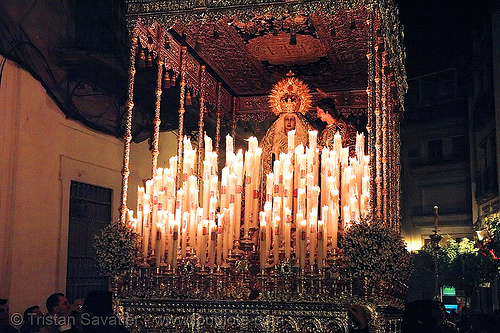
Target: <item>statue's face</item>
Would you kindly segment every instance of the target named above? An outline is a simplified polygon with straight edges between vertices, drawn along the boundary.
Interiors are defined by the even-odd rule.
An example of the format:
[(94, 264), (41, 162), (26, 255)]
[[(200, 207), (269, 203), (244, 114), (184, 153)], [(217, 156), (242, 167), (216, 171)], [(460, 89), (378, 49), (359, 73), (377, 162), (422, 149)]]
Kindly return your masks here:
[(326, 119), (326, 116), (327, 118), (325, 111), (319, 107), (316, 107), (317, 113), (317, 118), (324, 122), (328, 121)]
[(295, 115), (291, 114), (285, 114), (284, 117), (284, 128), (286, 133), (288, 133), (288, 131), (295, 129), (296, 124), (296, 120)]
[(300, 105), (300, 99), (296, 94), (292, 93), (287, 93), (282, 96), (280, 100), (282, 109), (282, 111), (290, 113), (294, 112), (298, 112)]

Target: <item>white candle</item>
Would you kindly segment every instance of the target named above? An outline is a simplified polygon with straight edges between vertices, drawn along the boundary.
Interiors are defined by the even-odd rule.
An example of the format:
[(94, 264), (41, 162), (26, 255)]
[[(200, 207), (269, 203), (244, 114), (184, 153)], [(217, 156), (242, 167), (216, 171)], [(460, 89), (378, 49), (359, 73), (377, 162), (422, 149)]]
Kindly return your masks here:
[(295, 139), (294, 141), (295, 135), (295, 128), (294, 130), (290, 130), (287, 135), (288, 143), (288, 152), (293, 152), (295, 148)]
[(234, 151), (234, 146), (233, 139), (228, 133), (226, 136), (226, 155), (229, 155), (233, 153)]
[(175, 211), (175, 202), (176, 200), (175, 195), (176, 191), (175, 178), (171, 177), (168, 177), (167, 179), (166, 196), (166, 200), (167, 204), (166, 205), (166, 209), (168, 212), (173, 214)]
[(334, 136), (334, 149), (335, 151), (340, 152), (342, 147), (342, 138), (340, 133), (338, 132), (336, 132)]
[(224, 246), (223, 237), (223, 215), (221, 214), (217, 214), (217, 248), (216, 259), (217, 265), (221, 265), (222, 261), (223, 253), (225, 254), (227, 249), (223, 248), (223, 244)]
[(271, 244), (272, 226), (272, 203), (271, 201), (267, 201), (266, 203), (265, 201), (264, 208), (265, 218), (267, 225), (269, 225), (266, 230), (267, 231), (266, 238), (267, 242), (266, 243), (266, 249), (267, 253), (269, 253)]
[(179, 225), (176, 220), (173, 225), (173, 233), (172, 237), (173, 245), (173, 253), (172, 264), (172, 268), (175, 272), (177, 269), (177, 251), (179, 239)]
[(293, 175), (290, 173), (288, 173), (284, 175), (283, 189), (283, 208), (287, 208), (291, 209), (292, 207), (292, 189)]
[(203, 194), (202, 207), (204, 211), (204, 215), (203, 215), (205, 219), (208, 219), (209, 211), (210, 188), (211, 166), (209, 162), (204, 160), (203, 164), (204, 168), (203, 169)]
[(192, 251), (195, 251), (196, 247), (196, 243), (197, 223), (197, 208), (199, 207), (194, 207), (189, 213), (189, 241), (188, 243)]
[(359, 221), (360, 215), (359, 206), (357, 198), (355, 195), (352, 195), (350, 199), (350, 205), (349, 203), (351, 214), (351, 220), (358, 221)]
[[(252, 221), (253, 223), (252, 225), (257, 231), (259, 226), (258, 216), (260, 209), (260, 178), (261, 180), (260, 173), (260, 169), (262, 150), (260, 147), (257, 147), (255, 151), (254, 158), (254, 162), (252, 184), (253, 199), (252, 208)], [(255, 143), (257, 140), (255, 137)]]
[(300, 212), (295, 214), (295, 227), (296, 225), (295, 232), (295, 245), (296, 255), (296, 259), (299, 260), (301, 251), (300, 234), (301, 233), (300, 224), (303, 220), (304, 218), (303, 214)]
[(210, 229), (209, 256), (209, 268), (212, 269), (214, 268), (215, 262), (216, 240), (217, 240), (217, 228), (215, 222), (216, 221), (210, 221)]
[(241, 148), (236, 155), (237, 161), (235, 165), (236, 183), (235, 199), (234, 218), (234, 234), (237, 239), (240, 239), (241, 227), (241, 206), (243, 190), (243, 154)]
[(180, 228), (181, 238), (181, 258), (186, 258), (187, 241), (188, 227), (189, 216), (189, 212), (183, 212), (182, 223), (182, 227)]
[(227, 258), (228, 253), (231, 248), (232, 250), (234, 237), (233, 232), (234, 228), (231, 224), (231, 219), (232, 211), (229, 209), (224, 209), (222, 214), (223, 222), (222, 227), (223, 225), (223, 240), (224, 258)]
[(231, 234), (234, 235), (236, 234), (235, 229), (235, 219), (237, 215), (236, 206), (236, 191), (237, 177), (234, 173), (229, 175), (228, 194), (229, 208), (231, 212), (230, 215), (230, 222)]
[(168, 213), (167, 220), (168, 221), (166, 227), (166, 242), (168, 247), (167, 254), (167, 264), (172, 265), (173, 257), (176, 249), (174, 247), (173, 237), (174, 221), (174, 215), (170, 213)]
[(253, 200), (252, 185), (253, 168), (252, 159), (252, 152), (248, 151), (245, 154), (245, 201), (244, 224), (244, 233), (246, 237), (248, 235), (251, 221), (252, 207)]
[(171, 170), (171, 174), (170, 176), (175, 179), (176, 179), (177, 175), (177, 156), (172, 156), (169, 160), (169, 169)]
[(150, 232), (151, 250), (156, 250), (156, 241), (158, 214), (158, 190), (156, 186), (154, 186), (155, 182), (153, 181), (152, 191), (153, 191), (152, 207), (151, 218), (151, 222), (150, 226), (151, 228)]
[(205, 154), (210, 153), (212, 152), (213, 148), (212, 143), (212, 139), (208, 136), (205, 133), (204, 137), (205, 145)]
[(266, 196), (265, 200), (267, 201), (271, 201), (273, 196), (274, 188), (274, 174), (272, 173), (270, 173), (266, 175)]
[(315, 130), (313, 131), (309, 131), (309, 147), (314, 150), (316, 149), (317, 143), (317, 136), (318, 132)]
[(149, 195), (151, 197), (153, 194), (153, 180), (149, 179), (147, 181), (146, 179), (145, 193)]
[(265, 213), (262, 212), (259, 214), (260, 218), (260, 265), (261, 269), (262, 269), (266, 268), (267, 264), (267, 244), (266, 246), (267, 238), (267, 226), (265, 217)]
[(317, 241), (317, 220), (315, 216), (311, 216), (309, 220), (311, 221), (309, 222), (310, 228), (310, 238), (309, 236), (310, 242), (309, 259), (309, 263), (310, 265), (314, 265), (315, 261), (316, 245)]
[(202, 217), (198, 219), (197, 228), (196, 250), (196, 254), (198, 258), (200, 265), (204, 265), (204, 263), (202, 263), (201, 258), (203, 239), (203, 216), (200, 216)]
[(337, 246), (337, 235), (338, 231), (339, 215), (339, 205), (338, 200), (331, 206), (333, 207), (329, 209), (330, 211), (329, 216), (330, 214), (329, 222), (330, 220), (329, 232), (328, 237), (331, 237), (331, 244), (332, 248), (336, 248)]
[(137, 222), (138, 220), (137, 229), (136, 229), (140, 237), (142, 235), (142, 231), (143, 211), (143, 204), (144, 188), (139, 186), (138, 185), (137, 198)]
[(281, 241), (280, 232), (280, 228), (281, 220), (280, 216), (274, 216), (274, 226), (273, 245), (274, 263), (276, 266), (279, 262), (280, 250)]
[(285, 207), (284, 209), (285, 219), (285, 257), (288, 262), (291, 258), (291, 216), (292, 212), (289, 208)]
[(350, 209), (349, 205), (344, 205), (343, 208), (343, 215), (344, 229), (346, 229), (350, 224)]
[(215, 216), (217, 208), (217, 199), (215, 198), (211, 198), (210, 201), (209, 216), (209, 220), (211, 221), (215, 221)]
[(207, 250), (207, 244), (209, 233), (209, 229), (208, 231), (209, 225), (209, 221), (207, 220), (203, 220), (202, 235), (201, 239), (200, 254), (200, 262), (201, 266), (205, 266), (206, 262)]
[(347, 147), (343, 148), (341, 148), (340, 153), (341, 163), (344, 167), (345, 166), (348, 164), (349, 152), (349, 148)]
[(222, 170), (221, 178), (220, 197), (221, 202), (220, 207), (221, 210), (229, 207), (228, 192), (228, 185), (229, 171), (229, 167), (225, 166)]
[(257, 138), (252, 136), (248, 140), (248, 150), (252, 152), (255, 152), (258, 146), (258, 142)]
[(148, 254), (149, 238), (149, 226), (150, 210), (148, 205), (144, 210), (143, 219), (144, 217), (143, 224), (143, 236), (142, 240), (143, 250), (143, 257), (147, 259)]
[(307, 226), (307, 221), (303, 219), (300, 223), (300, 230), (299, 228), (300, 236), (299, 240), (300, 252), (299, 263), (301, 271), (302, 270), (304, 270), (306, 262), (306, 246), (307, 232), (306, 230)]
[(156, 241), (156, 253), (155, 264), (157, 268), (160, 267), (163, 254), (161, 250), (162, 250), (163, 237), (161, 236), (163, 235), (162, 231), (161, 222), (157, 222), (158, 224), (157, 228)]
[(300, 213), (305, 214), (306, 194), (305, 189), (301, 188), (298, 189), (297, 209), (297, 213)]
[(298, 188), (302, 188), (305, 189), (306, 187), (306, 155), (304, 154), (299, 156), (299, 179)]
[(323, 267), (323, 262), (325, 257), (326, 249), (326, 243), (324, 240), (324, 224), (323, 220), (319, 220), (318, 223), (318, 232), (317, 237), (318, 241), (317, 245), (318, 249), (317, 254), (318, 252), (317, 261), (318, 267), (318, 271), (321, 271)]
[(356, 138), (356, 155), (359, 156), (363, 156), (365, 151), (365, 146), (364, 133), (357, 133)]
[(282, 176), (281, 160), (276, 160), (274, 161), (273, 170), (273, 196), (278, 196), (280, 192), (280, 176)]

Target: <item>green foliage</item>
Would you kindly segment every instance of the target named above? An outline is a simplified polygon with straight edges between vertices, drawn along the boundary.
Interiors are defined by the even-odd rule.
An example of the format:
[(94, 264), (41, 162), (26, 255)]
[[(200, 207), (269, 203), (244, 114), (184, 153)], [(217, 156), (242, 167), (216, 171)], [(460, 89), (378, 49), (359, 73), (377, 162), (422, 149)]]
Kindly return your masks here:
[[(464, 238), (458, 243), (448, 236), (437, 253), (438, 264), (439, 285), (451, 285), (466, 292), (466, 295), (471, 296), (475, 287), (482, 283), (492, 281), (495, 276), (498, 272), (498, 265), (490, 258), (481, 254), (474, 241)], [(424, 293), (425, 289), (433, 290), (434, 280), (434, 254), (431, 245), (426, 245), (419, 251), (412, 255), (413, 264), (415, 268), (414, 273), (411, 279), (410, 287)]]
[(139, 240), (138, 235), (127, 226), (119, 222), (112, 222), (101, 230), (100, 234), (96, 236), (93, 244), (96, 254), (97, 267), (102, 274), (109, 277), (117, 276), (122, 274), (126, 271), (131, 268), (138, 256), (139, 244)]
[(490, 235), (490, 237), (483, 241), (480, 251), (481, 253), (495, 261), (500, 265), (500, 219), (497, 215), (497, 217), (487, 219), (486, 223), (486, 228)]
[(434, 295), (434, 257), (430, 246), (424, 246), (421, 250), (412, 253), (411, 258), (414, 270), (409, 282), (409, 299), (425, 299), (427, 298), (431, 299)]
[(497, 217), (487, 219), (485, 225), (486, 223), (486, 227), (489, 232), (493, 237), (500, 238), (500, 219), (497, 215)]

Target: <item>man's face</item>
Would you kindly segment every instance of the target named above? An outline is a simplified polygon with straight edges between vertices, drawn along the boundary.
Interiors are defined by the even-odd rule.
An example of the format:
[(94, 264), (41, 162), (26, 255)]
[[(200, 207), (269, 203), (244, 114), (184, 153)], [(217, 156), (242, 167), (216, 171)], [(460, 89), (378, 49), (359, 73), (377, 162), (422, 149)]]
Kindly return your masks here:
[(5, 305), (0, 305), (0, 322), (8, 322), (9, 318), (9, 309), (8, 304), (3, 304)]
[(57, 315), (62, 316), (66, 316), (70, 314), (70, 312), (71, 306), (68, 300), (63, 296), (59, 296), (59, 303), (58, 305), (54, 307), (54, 313)]
[(288, 114), (284, 116), (284, 126), (285, 132), (289, 133), (287, 132), (294, 129), (295, 129), (296, 121), (296, 119), (294, 115)]

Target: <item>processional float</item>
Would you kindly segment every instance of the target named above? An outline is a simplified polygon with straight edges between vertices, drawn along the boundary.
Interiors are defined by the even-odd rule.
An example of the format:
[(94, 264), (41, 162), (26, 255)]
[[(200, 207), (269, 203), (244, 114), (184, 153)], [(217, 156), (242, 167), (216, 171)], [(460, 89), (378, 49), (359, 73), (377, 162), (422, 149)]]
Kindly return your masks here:
[[(338, 237), (355, 222), (375, 220), (398, 233), (400, 217), (400, 167), (399, 124), (406, 87), (402, 35), (393, 1), (170, 1), (128, 0), (127, 21), (131, 37), (128, 98), (127, 102), (120, 221), (134, 229), (141, 237), (141, 261), (122, 285), (119, 300), (123, 314), (142, 316), (144, 329), (255, 331), (304, 331), (345, 332), (347, 328), (346, 305), (357, 301), (372, 308), (375, 316), (372, 326), (381, 332), (399, 330), (399, 319), (390, 315), (387, 307), (400, 308), (404, 287), (398, 286), (378, 291), (363, 289), (361, 297), (338, 248)], [(251, 45), (252, 36), (285, 38), (292, 45), (314, 39), (343, 39), (349, 45), (346, 33), (355, 30), (358, 35), (352, 41), (356, 60), (364, 70), (353, 74), (364, 78), (364, 89), (336, 86), (329, 91), (341, 113), (363, 115), (367, 120), (365, 133), (358, 135), (354, 157), (339, 144), (333, 149), (318, 149), (316, 131), (308, 132), (308, 146), (294, 144), (294, 131), (288, 132), (286, 153), (274, 157), (270, 170), (263, 167), (262, 150), (256, 137), (242, 138), (237, 124), (246, 121), (258, 122), (271, 115), (270, 109), (285, 93), (294, 92), (303, 103), (304, 115), (311, 112), (311, 100), (319, 98), (317, 93), (308, 91), (299, 74), (283, 76), (273, 83), (273, 90), (261, 95), (238, 94), (224, 79), (223, 66), (209, 56), (219, 57), (222, 51), (213, 51), (221, 37), (225, 42), (241, 35)], [(138, 188), (135, 214), (128, 205), (130, 155), (137, 67), (144, 60), (156, 67), (155, 101), (151, 150), (152, 164), (150, 179)], [(158, 169), (160, 123), (163, 91), (175, 86), (180, 91), (174, 104), (178, 107), (177, 155), (170, 158), (168, 167)], [(198, 122), (197, 135), (189, 137), (184, 133), (186, 108), (195, 100)], [(215, 114), (215, 141), (204, 132), (208, 113)], [(161, 313), (170, 319), (167, 325), (151, 324), (154, 316)], [(315, 31), (302, 39), (301, 31), (307, 23), (314, 25)], [(217, 316), (234, 319), (233, 323), (206, 323)], [(244, 150), (234, 148), (246, 138)], [(205, 53), (198, 51), (201, 41), (207, 48)], [(189, 320), (175, 323), (176, 315)], [(333, 59), (332, 50), (326, 50), (326, 56)]]

